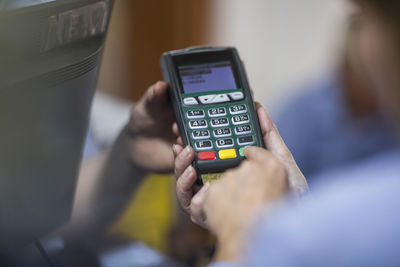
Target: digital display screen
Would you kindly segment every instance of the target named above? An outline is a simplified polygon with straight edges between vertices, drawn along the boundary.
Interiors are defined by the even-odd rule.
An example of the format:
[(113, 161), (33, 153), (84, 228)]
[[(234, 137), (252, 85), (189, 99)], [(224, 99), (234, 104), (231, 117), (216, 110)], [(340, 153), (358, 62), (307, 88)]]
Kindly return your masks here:
[(223, 62), (207, 63), (208, 64), (187, 65), (178, 67), (179, 72), (181, 79), (184, 91), (184, 93), (195, 93), (212, 91), (236, 89), (237, 86), (230, 61), (221, 61)]

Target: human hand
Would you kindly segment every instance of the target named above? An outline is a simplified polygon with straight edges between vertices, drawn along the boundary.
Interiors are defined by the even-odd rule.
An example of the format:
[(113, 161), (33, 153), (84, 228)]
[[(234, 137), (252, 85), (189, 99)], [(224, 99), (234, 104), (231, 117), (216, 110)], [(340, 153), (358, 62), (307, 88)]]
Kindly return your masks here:
[(243, 246), (246, 242), (246, 237), (257, 216), (260, 212), (267, 204), (271, 204), (283, 196), (288, 190), (288, 184), (287, 173), (284, 165), (270, 151), (257, 147), (245, 147), (244, 152), (247, 159), (238, 168), (228, 171), (218, 180), (212, 183), (207, 192), (204, 203), (204, 215), (207, 220), (207, 224), (210, 230), (216, 235), (218, 242), (217, 250), (215, 256), (216, 260), (221, 261), (225, 261), (240, 260), (240, 256), (244, 248)]
[[(173, 151), (175, 158), (175, 167), (174, 171), (177, 178), (176, 185), (176, 192), (178, 200), (181, 206), (190, 216), (192, 221), (206, 228), (208, 228), (204, 218), (202, 209), (200, 205), (202, 204), (205, 193), (209, 185), (207, 184), (202, 187), (196, 184), (197, 176), (196, 170), (191, 165), (195, 156), (194, 150), (189, 146), (183, 147), (182, 141), (179, 136), (177, 143), (173, 147)], [(178, 134), (177, 126), (174, 124), (174, 132)]]
[(278, 129), (271, 119), (264, 107), (260, 104), (256, 102), (256, 107), (264, 143), (267, 150), (278, 159), (279, 159), (284, 166), (288, 174), (289, 190), (295, 194), (295, 195), (300, 196), (309, 192), (308, 184), (305, 177), (299, 168), (289, 149), (287, 147), (279, 133)]
[[(197, 177), (196, 171), (191, 165), (195, 155), (193, 149), (189, 147), (183, 149), (182, 140), (178, 137), (178, 144), (174, 145), (175, 165), (175, 174), (177, 178), (176, 187), (177, 197), (183, 209), (191, 215), (192, 221), (204, 227), (208, 228), (206, 217), (203, 210), (203, 206), (208, 185), (204, 186), (201, 190), (194, 185)], [(299, 169), (292, 155), (280, 136), (276, 127), (268, 115), (266, 111), (261, 105), (257, 103), (256, 107), (264, 142), (270, 154), (262, 154), (265, 161), (269, 161), (270, 155), (281, 161), (288, 175), (289, 190), (299, 195), (308, 191), (306, 179)], [(178, 135), (177, 127), (175, 124), (174, 129), (174, 133)]]
[(159, 172), (172, 172), (174, 160), (171, 148), (175, 138), (172, 132), (171, 127), (175, 119), (168, 95), (168, 85), (164, 82), (160, 81), (149, 87), (147, 91), (144, 95), (133, 108), (131, 112), (131, 117), (128, 126), (130, 154), (132, 162), (136, 165), (148, 171)]

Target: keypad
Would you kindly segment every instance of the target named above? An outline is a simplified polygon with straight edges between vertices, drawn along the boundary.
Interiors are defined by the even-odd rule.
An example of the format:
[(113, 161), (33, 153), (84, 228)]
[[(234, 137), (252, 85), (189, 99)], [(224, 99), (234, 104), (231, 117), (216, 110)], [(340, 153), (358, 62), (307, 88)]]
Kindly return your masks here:
[(218, 154), (219, 154), (220, 159), (229, 159), (236, 158), (237, 156), (236, 150), (234, 149), (227, 149), (223, 150), (220, 150)]
[(243, 157), (244, 157), (244, 147), (241, 147), (239, 150), (239, 155)]
[(239, 145), (249, 145), (254, 143), (254, 137), (250, 135), (251, 136), (245, 136), (237, 138), (237, 141)]
[(216, 96), (215, 94), (213, 95), (208, 95), (200, 96), (198, 97), (199, 101), (203, 104), (210, 104), (214, 103), (213, 100)]
[(222, 127), (227, 126), (229, 125), (229, 121), (228, 118), (219, 118), (217, 119), (211, 119), (211, 126), (214, 127)]
[(204, 120), (193, 120), (189, 121), (190, 128), (193, 129), (198, 129), (207, 128), (207, 121), (203, 119)]
[(232, 120), (233, 124), (237, 125), (240, 124), (244, 124), (249, 122), (249, 116), (246, 114), (242, 114), (244, 115), (237, 115), (232, 117)]
[(205, 117), (205, 112), (202, 110), (190, 110), (188, 111), (187, 111), (186, 115), (188, 119), (192, 119), (203, 118)]
[(242, 104), (240, 105), (236, 105), (232, 106), (229, 108), (230, 114), (234, 115), (239, 114), (245, 113), (247, 112), (247, 108), (246, 105)]
[(220, 138), (218, 137), (224, 137), (231, 136), (232, 134), (231, 129), (229, 128), (222, 128), (218, 129), (214, 129), (213, 131), (214, 137)]
[(220, 103), (229, 102), (230, 100), (227, 94), (220, 94), (216, 96), (212, 101), (212, 103)]
[(255, 144), (255, 138), (252, 127), (247, 105), (243, 103), (233, 102), (243, 99), (243, 93), (235, 92), (235, 93), (208, 95), (195, 97), (194, 100), (202, 104), (212, 104), (226, 102), (232, 102), (229, 104), (221, 104), (221, 107), (210, 107), (203, 105), (192, 107), (188, 107), (185, 114), (190, 128), (190, 137), (197, 156), (198, 160), (202, 161), (206, 161), (231, 159), (239, 157), (243, 157), (243, 147)]
[(246, 124), (247, 125), (236, 126), (235, 129), (235, 134), (238, 135), (242, 135), (246, 134), (251, 133), (252, 130), (250, 125)]
[(229, 94), (232, 99), (236, 101), (244, 99), (244, 95), (243, 92), (233, 92), (235, 93), (231, 93)]
[(218, 139), (216, 142), (216, 146), (219, 148), (224, 148), (233, 147), (234, 145), (233, 139), (229, 138), (227, 139)]
[(209, 140), (205, 140), (207, 141), (199, 141), (195, 142), (195, 148), (198, 150), (208, 150), (213, 148), (212, 142)]
[(206, 139), (210, 137), (210, 132), (207, 130), (196, 130), (192, 132), (192, 135), (193, 139)]
[(209, 109), (208, 112), (209, 117), (214, 117), (225, 116), (226, 114), (226, 109), (224, 108), (211, 108), (213, 109)]
[(198, 105), (198, 101), (193, 97), (187, 97), (186, 99), (185, 97), (183, 101), (185, 105), (190, 105), (188, 106), (194, 105)]
[(214, 151), (201, 151), (203, 152), (199, 152), (198, 155), (197, 154), (199, 160), (212, 160), (216, 159), (216, 155)]

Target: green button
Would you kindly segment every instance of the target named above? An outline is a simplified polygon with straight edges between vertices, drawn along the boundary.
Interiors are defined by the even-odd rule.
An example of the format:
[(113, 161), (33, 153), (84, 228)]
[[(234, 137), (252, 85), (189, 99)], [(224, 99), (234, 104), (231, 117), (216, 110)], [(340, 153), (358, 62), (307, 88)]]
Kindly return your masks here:
[(239, 152), (240, 156), (244, 157), (244, 147), (243, 147), (239, 149)]

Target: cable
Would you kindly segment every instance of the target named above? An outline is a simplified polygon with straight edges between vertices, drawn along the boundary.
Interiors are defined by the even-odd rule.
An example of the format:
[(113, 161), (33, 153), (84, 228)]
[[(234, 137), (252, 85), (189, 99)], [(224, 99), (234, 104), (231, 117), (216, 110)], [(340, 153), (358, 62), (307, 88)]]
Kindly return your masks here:
[(46, 251), (38, 239), (37, 241), (36, 239), (35, 244), (35, 245), (38, 250), (43, 258), (46, 262), (49, 267), (55, 267), (55, 266), (49, 256)]

